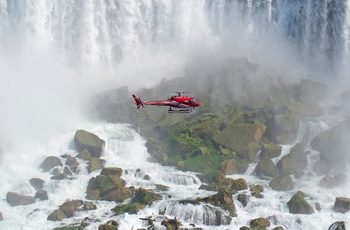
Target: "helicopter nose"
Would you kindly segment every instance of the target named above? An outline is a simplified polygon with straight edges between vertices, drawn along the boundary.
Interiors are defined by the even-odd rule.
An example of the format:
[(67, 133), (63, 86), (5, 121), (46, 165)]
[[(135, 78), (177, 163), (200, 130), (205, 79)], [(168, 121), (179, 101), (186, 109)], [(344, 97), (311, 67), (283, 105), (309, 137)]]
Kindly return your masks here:
[(201, 104), (198, 100), (197, 105), (198, 106), (202, 105)]

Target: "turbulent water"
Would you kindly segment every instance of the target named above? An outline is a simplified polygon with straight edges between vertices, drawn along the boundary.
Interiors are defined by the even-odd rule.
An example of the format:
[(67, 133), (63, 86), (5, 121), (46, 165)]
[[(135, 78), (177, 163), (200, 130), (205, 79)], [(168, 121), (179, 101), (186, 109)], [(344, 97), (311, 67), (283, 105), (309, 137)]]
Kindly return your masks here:
[[(336, 197), (349, 195), (349, 186), (335, 189), (323, 189), (318, 186), (319, 177), (294, 178), (297, 187), (289, 192), (281, 194), (270, 189), (267, 182), (251, 175), (256, 163), (251, 164), (245, 175), (229, 175), (233, 178), (243, 177), (251, 184), (259, 183), (265, 187), (264, 199), (252, 198), (246, 208), (236, 202), (238, 218), (234, 218), (229, 226), (208, 226), (201, 223), (212, 223), (213, 214), (204, 206), (173, 204), (174, 200), (207, 196), (211, 193), (199, 190), (200, 182), (195, 173), (178, 171), (173, 168), (147, 162), (148, 155), (144, 139), (126, 124), (108, 124), (89, 120), (84, 109), (90, 96), (102, 91), (126, 85), (132, 90), (155, 85), (163, 78), (170, 79), (179, 76), (184, 76), (193, 61), (204, 57), (219, 65), (220, 60), (227, 58), (244, 58), (276, 71), (287, 78), (309, 76), (317, 80), (341, 85), (342, 89), (349, 89), (348, 80), (350, 57), (350, 0), (192, 0), (97, 1), (89, 0), (0, 0), (0, 173), (1, 177), (0, 196), (0, 210), (4, 220), (0, 222), (0, 229), (51, 229), (62, 224), (45, 220), (47, 216), (67, 199), (84, 199), (88, 180), (99, 172), (87, 173), (84, 163), (80, 162), (80, 172), (75, 179), (59, 181), (50, 180), (51, 175), (41, 172), (39, 165), (47, 155), (59, 156), (66, 153), (76, 155), (72, 139), (76, 130), (82, 128), (98, 135), (107, 142), (104, 158), (107, 166), (119, 166), (131, 173), (122, 176), (130, 186), (152, 188), (157, 184), (167, 185), (171, 189), (163, 194), (165, 199), (142, 211), (137, 215), (124, 215), (116, 217), (109, 211), (115, 204), (101, 201), (97, 202), (98, 211), (77, 212), (73, 218), (64, 220), (64, 224), (73, 223), (87, 216), (104, 222), (116, 218), (120, 224), (120, 229), (142, 228), (146, 225), (138, 218), (154, 214), (166, 207), (167, 215), (176, 216), (187, 224), (193, 223), (206, 229), (236, 229), (243, 225), (249, 225), (249, 220), (258, 217), (269, 217), (273, 226), (283, 225), (288, 229), (325, 229), (336, 220), (349, 220), (349, 214), (335, 213), (332, 209)], [(38, 177), (46, 181), (44, 189), (48, 191), (49, 199), (28, 206), (12, 207), (6, 202), (6, 193), (12, 191), (33, 196), (35, 192), (29, 183), (29, 178)], [(286, 203), (297, 190), (306, 191), (313, 203), (320, 202), (322, 210), (310, 215), (290, 215)], [(329, 117), (301, 122), (298, 139), (310, 140), (317, 133), (334, 125), (338, 119)], [(318, 158), (318, 152), (310, 151), (308, 170)], [(146, 181), (136, 172), (138, 168), (152, 180)], [(87, 229), (96, 229), (99, 224), (93, 222)], [(283, 157), (292, 146), (284, 146)], [(212, 69), (209, 65), (202, 69)], [(312, 136), (304, 137), (305, 133)]]

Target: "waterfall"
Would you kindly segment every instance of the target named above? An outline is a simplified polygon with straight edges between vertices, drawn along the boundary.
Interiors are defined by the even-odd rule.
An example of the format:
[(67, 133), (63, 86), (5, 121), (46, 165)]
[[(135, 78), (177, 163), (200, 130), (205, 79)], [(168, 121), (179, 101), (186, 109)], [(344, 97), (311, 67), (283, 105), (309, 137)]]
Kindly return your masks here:
[[(135, 60), (142, 56), (145, 49), (158, 50), (166, 45), (167, 52), (173, 52), (175, 47), (169, 44), (177, 45), (202, 42), (209, 46), (214, 46), (218, 42), (223, 42), (223, 36), (228, 34), (231, 38), (236, 37), (246, 41), (251, 39), (252, 44), (257, 42), (271, 33), (283, 40), (288, 41), (288, 45), (298, 51), (298, 57), (303, 61), (318, 67), (323, 65), (334, 70), (338, 70), (349, 63), (350, 9), (350, 1), (344, 0), (299, 0), (295, 1), (281, 0), (202, 0), (188, 1), (184, 0), (168, 1), (158, 0), (134, 1), (119, 1), (115, 0), (97, 1), (90, 0), (84, 1), (7, 0), (2, 0), (0, 4), (0, 55), (8, 54), (16, 51), (32, 49), (34, 47), (62, 55), (66, 62), (73, 66), (84, 64), (93, 65), (102, 64), (110, 68), (126, 60)], [(233, 38), (231, 42), (238, 42)]]

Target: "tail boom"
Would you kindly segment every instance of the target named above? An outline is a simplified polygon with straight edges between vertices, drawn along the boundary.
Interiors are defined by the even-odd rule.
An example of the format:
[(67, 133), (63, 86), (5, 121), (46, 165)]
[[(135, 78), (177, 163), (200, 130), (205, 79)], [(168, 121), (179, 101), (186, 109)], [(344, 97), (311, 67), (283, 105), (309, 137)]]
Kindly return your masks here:
[(141, 99), (136, 97), (135, 95), (132, 95), (135, 101), (135, 103), (137, 107), (138, 110), (142, 104)]

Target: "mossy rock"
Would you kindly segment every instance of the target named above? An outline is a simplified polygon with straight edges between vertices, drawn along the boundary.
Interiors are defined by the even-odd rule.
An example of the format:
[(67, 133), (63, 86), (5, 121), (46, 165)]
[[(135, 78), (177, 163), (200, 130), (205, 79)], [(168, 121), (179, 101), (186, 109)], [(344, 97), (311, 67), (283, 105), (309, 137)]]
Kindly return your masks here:
[(234, 181), (231, 187), (232, 189), (237, 191), (241, 190), (245, 190), (248, 189), (247, 182), (244, 180), (246, 179), (240, 178), (235, 180)]
[(135, 194), (132, 199), (131, 202), (135, 203), (139, 203), (147, 205), (151, 205), (154, 201), (163, 199), (161, 198), (163, 197), (159, 194), (153, 193), (152, 191), (142, 188), (140, 188), (136, 190)]
[(302, 171), (306, 168), (307, 164), (307, 159), (306, 155), (304, 151), (304, 146), (302, 143), (298, 143), (291, 149), (290, 153), (285, 156), (277, 162), (276, 166), (280, 175), (291, 175)]
[(301, 196), (297, 194), (295, 194), (287, 203), (289, 210), (290, 213), (295, 214), (310, 214), (314, 213), (314, 210), (308, 202)]
[(260, 176), (274, 177), (277, 175), (277, 171), (275, 166), (271, 159), (266, 157), (265, 157), (260, 160), (255, 169), (255, 172), (257, 176), (262, 177)]
[(266, 143), (262, 145), (262, 148), (260, 156), (262, 158), (266, 157), (271, 159), (277, 157), (281, 155), (282, 150), (282, 146), (274, 144), (268, 143)]
[(213, 140), (219, 145), (222, 145), (227, 148), (231, 150), (236, 152), (237, 154), (243, 156), (241, 157), (249, 161), (249, 162), (253, 160), (256, 154), (260, 147), (259, 145), (260, 141), (266, 130), (266, 126), (263, 124), (232, 124), (225, 129), (221, 132), (214, 136)]
[(260, 218), (262, 217), (258, 218), (257, 218), (250, 221), (250, 225), (251, 229), (265, 229), (271, 225), (270, 221), (268, 219), (264, 218)]
[(290, 176), (279, 176), (272, 179), (269, 185), (273, 190), (280, 191), (288, 191), (293, 189), (294, 187), (292, 179)]
[(147, 207), (146, 206), (146, 205), (142, 203), (134, 202), (127, 204), (123, 204), (119, 206), (114, 207), (112, 210), (113, 211), (117, 214), (115, 215), (120, 215), (126, 213), (133, 214), (137, 214), (138, 212), (139, 211)]
[(336, 212), (345, 213), (350, 211), (350, 198), (344, 197), (336, 197), (336, 200), (334, 205), (334, 209)]

